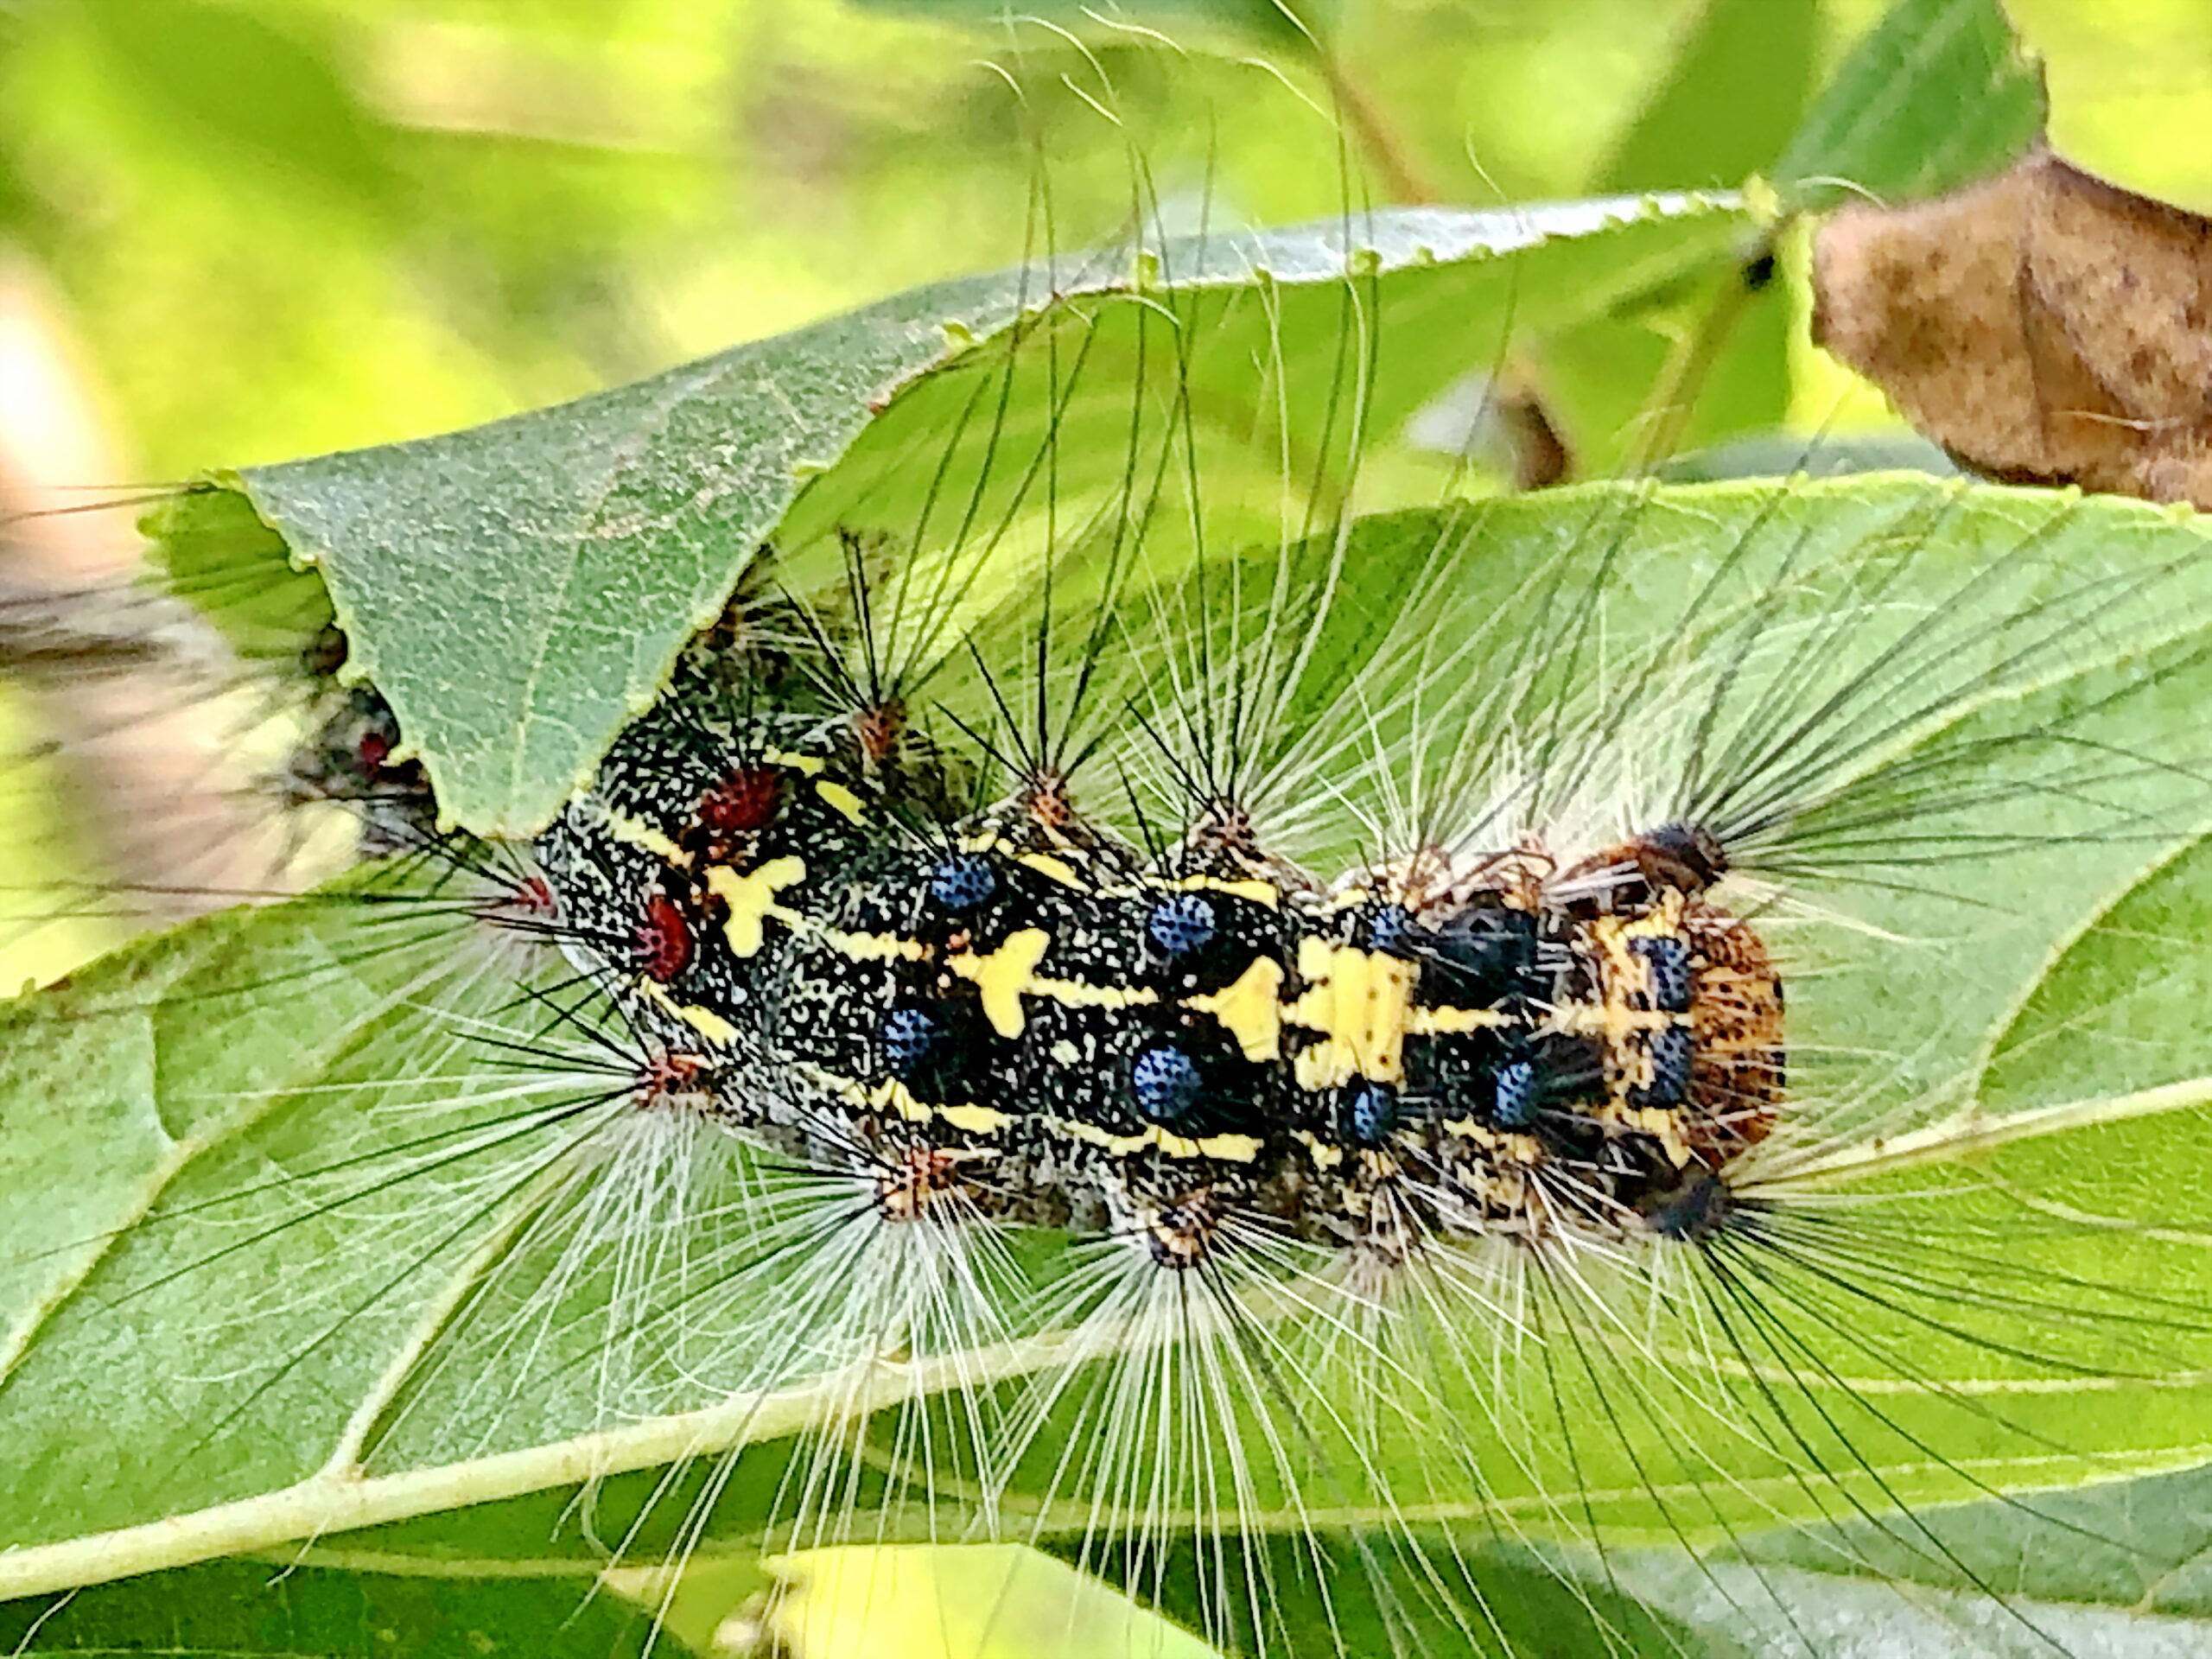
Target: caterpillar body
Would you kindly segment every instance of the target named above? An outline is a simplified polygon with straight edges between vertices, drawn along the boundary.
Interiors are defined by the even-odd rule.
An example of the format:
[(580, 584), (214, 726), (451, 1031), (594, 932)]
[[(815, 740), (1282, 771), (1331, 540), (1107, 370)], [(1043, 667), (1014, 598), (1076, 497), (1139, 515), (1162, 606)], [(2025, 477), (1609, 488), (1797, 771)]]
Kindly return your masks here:
[(1452, 856), (1437, 849), (1326, 885), (1268, 855), (1230, 806), (1153, 861), (1082, 820), (1061, 778), (1039, 778), (1002, 809), (951, 823), (921, 817), (943, 780), (867, 766), (855, 734), (739, 723), (718, 733), (690, 709), (632, 730), (589, 795), (538, 846), (561, 921), (581, 939), (637, 941), (588, 970), (618, 984), (641, 1033), (732, 1127), (818, 1159), (830, 1143), (865, 1148), (881, 1165), (884, 1214), (914, 1220), (935, 1204), (979, 1219), (1106, 1229), (1141, 1240), (1161, 1267), (1196, 1267), (1228, 1217), (1262, 1221), (1302, 1243), (1382, 1253), (1434, 1233), (1693, 1230), (1710, 1218), (1713, 1173), (1769, 1129), (1782, 1090), (1781, 982), (1753, 928), (1705, 898), (1726, 855), (1703, 828), (1675, 824), (1563, 868), (1539, 845)]

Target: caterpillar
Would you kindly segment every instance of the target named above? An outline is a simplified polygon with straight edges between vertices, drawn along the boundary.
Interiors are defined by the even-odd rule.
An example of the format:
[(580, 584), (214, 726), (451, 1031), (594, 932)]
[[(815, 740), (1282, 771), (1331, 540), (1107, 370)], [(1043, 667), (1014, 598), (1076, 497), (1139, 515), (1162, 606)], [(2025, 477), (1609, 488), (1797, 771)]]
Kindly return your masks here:
[[(2207, 568), (2196, 530), (2147, 511), (1932, 482), (1612, 486), (1491, 501), (1422, 476), (1414, 509), (1374, 512), (1375, 391), (1395, 350), (1369, 262), (1339, 257), (1315, 291), (1343, 316), (1313, 381), (1282, 363), (1284, 291), (1067, 290), (884, 412), (861, 459), (798, 502), (661, 692), (542, 832), (494, 841), (452, 832), (391, 702), (331, 677), (346, 644), (310, 612), (287, 647), (310, 690), (279, 792), (346, 803), (366, 868), (300, 900), (196, 924), (12, 1010), (9, 1081), (50, 1199), (9, 1218), (19, 1300), (0, 1413), (49, 1452), (10, 1472), (14, 1590), (86, 1567), (85, 1511), (111, 1571), (161, 1564), (169, 1507), (200, 1517), (194, 1548), (272, 1548), (479, 1500), (589, 1482), (575, 1508), (620, 1560), (687, 1561), (732, 1547), (1031, 1541), (1235, 1652), (1541, 1652), (1570, 1630), (1589, 1651), (1695, 1651), (1717, 1626), (1754, 1650), (1843, 1654), (1885, 1639), (2094, 1652), (2098, 1630), (2014, 1597), (1950, 1503), (2083, 1549), (2101, 1523), (2018, 1491), (2186, 1464), (2203, 1328), (2191, 1198), (2151, 1179), (2196, 1104), (2194, 1035), (2150, 1018), (2195, 983), (2184, 913), (2207, 771), (2177, 715), (2202, 696)], [(1199, 427), (1211, 354), (1251, 369), (1267, 417), (1230, 445)], [(2171, 950), (2177, 989), (2094, 978), (2120, 912)], [(1823, 1567), (1893, 1580), (1897, 1604), (1840, 1630), (1802, 1580)], [(2049, 1421), (2037, 1402), (2088, 1382), (2127, 1413)], [(127, 1421), (127, 1446), (73, 1443), (54, 1422)], [(2046, 958), (2090, 982), (2045, 1016)]]
[(1403, 866), (1328, 885), (1268, 856), (1238, 800), (1217, 800), (1155, 861), (1085, 823), (1058, 772), (1043, 768), (1003, 808), (950, 823), (926, 815), (946, 781), (898, 762), (895, 709), (862, 709), (853, 729), (817, 734), (741, 721), (716, 732), (680, 683), (668, 715), (632, 728), (589, 795), (537, 847), (561, 927), (627, 949), (585, 957), (581, 971), (620, 986), (633, 1025), (732, 1126), (820, 1161), (837, 1142), (866, 1144), (884, 1169), (878, 1204), (887, 1218), (918, 1219), (933, 1206), (1038, 1225), (1101, 1224), (1140, 1238), (1161, 1268), (1197, 1268), (1234, 1216), (1302, 1242), (1371, 1250), (1462, 1217), (1471, 1234), (1548, 1225), (1547, 1209), (1593, 1228), (1634, 1215), (1694, 1231), (1714, 1168), (1764, 1138), (1782, 1089), (1781, 981), (1753, 928), (1706, 899), (1729, 861), (1725, 844), (1701, 824), (1670, 824), (1567, 866), (1535, 842), (1458, 859), (1428, 847)]

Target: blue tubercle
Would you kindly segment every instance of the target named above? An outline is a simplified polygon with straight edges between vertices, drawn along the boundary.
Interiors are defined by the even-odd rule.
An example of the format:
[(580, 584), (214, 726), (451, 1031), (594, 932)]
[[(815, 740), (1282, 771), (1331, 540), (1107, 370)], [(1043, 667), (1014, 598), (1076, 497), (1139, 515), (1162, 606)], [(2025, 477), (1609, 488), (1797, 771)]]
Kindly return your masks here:
[(1187, 1113), (1201, 1096), (1202, 1080), (1195, 1062), (1179, 1050), (1163, 1046), (1147, 1048), (1136, 1058), (1130, 1081), (1139, 1110), (1145, 1117), (1158, 1122), (1172, 1122)]
[(942, 1033), (939, 1023), (930, 1013), (917, 1007), (894, 1007), (886, 1018), (880, 1035), (887, 1068), (893, 1077), (904, 1079), (911, 1077), (923, 1064)]
[(1688, 1013), (1691, 1008), (1694, 987), (1694, 972), (1690, 945), (1679, 938), (1658, 937), (1631, 940), (1631, 950), (1647, 964), (1652, 1006), (1658, 1010), (1671, 1013)]
[(1528, 1061), (1516, 1061), (1499, 1068), (1495, 1077), (1494, 1121), (1502, 1127), (1516, 1128), (1528, 1127), (1535, 1118), (1540, 1098), (1535, 1066)]
[(1365, 1146), (1377, 1146), (1387, 1141), (1400, 1122), (1400, 1103), (1397, 1091), (1389, 1084), (1364, 1082), (1356, 1084), (1345, 1108), (1345, 1120), (1352, 1138)]
[(1154, 906), (1147, 920), (1147, 930), (1151, 939), (1166, 956), (1173, 959), (1202, 949), (1214, 938), (1218, 922), (1213, 904), (1200, 894), (1187, 892), (1166, 898)]
[(1409, 912), (1403, 905), (1388, 905), (1376, 913), (1370, 925), (1370, 947), (1376, 952), (1395, 956), (1406, 951), (1414, 941), (1417, 929)]
[(936, 865), (930, 875), (930, 893), (936, 902), (947, 909), (956, 911), (973, 910), (988, 900), (997, 889), (997, 878), (988, 861), (979, 855), (963, 854), (944, 858)]
[(1654, 1107), (1677, 1108), (1688, 1101), (1694, 1053), (1694, 1037), (1687, 1026), (1672, 1026), (1654, 1033), (1650, 1039), (1653, 1077), (1643, 1104)]

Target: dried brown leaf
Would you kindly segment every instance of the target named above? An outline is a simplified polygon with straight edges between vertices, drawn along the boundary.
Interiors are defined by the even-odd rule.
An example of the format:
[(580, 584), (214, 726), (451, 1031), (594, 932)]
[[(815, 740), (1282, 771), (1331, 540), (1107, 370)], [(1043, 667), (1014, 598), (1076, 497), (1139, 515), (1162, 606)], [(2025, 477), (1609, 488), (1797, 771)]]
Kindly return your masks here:
[(2212, 507), (2212, 220), (2103, 181), (2040, 149), (2000, 176), (1931, 201), (1893, 208), (1855, 207), (1836, 213), (1821, 229), (1815, 247), (1815, 339), (1882, 386), (1911, 421), (1965, 467), (2010, 482), (2075, 483), (2089, 489)]

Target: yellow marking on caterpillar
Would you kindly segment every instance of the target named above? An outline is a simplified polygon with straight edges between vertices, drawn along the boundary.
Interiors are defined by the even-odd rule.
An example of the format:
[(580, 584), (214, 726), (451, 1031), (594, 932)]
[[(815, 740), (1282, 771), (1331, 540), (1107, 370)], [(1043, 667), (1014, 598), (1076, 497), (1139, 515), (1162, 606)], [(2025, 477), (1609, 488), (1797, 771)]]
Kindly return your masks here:
[(814, 1067), (808, 1067), (816, 1082), (857, 1109), (870, 1110), (892, 1110), (908, 1122), (925, 1122), (939, 1118), (964, 1133), (983, 1135), (995, 1133), (1014, 1120), (1010, 1114), (970, 1103), (938, 1106), (920, 1101), (904, 1083), (893, 1077), (872, 1086)]
[(1667, 1013), (1631, 1006), (1636, 1002), (1656, 1003), (1653, 966), (1633, 950), (1634, 941), (1667, 938), (1688, 943), (1684, 919), (1687, 898), (1671, 888), (1647, 912), (1633, 917), (1606, 915), (1593, 919), (1584, 931), (1598, 969), (1598, 1002), (1576, 1016), (1604, 1040), (1605, 1083), (1612, 1109), (1631, 1126), (1650, 1128), (1678, 1168), (1688, 1159), (1688, 1148), (1669, 1112), (1667, 1130), (1637, 1122), (1645, 1109), (1631, 1108), (1628, 1102), (1637, 1091), (1651, 1088), (1656, 1081), (1656, 1060), (1649, 1045), (1634, 1042), (1634, 1033), (1693, 1025), (1691, 1012)]
[(1536, 1136), (1520, 1131), (1498, 1132), (1486, 1128), (1472, 1118), (1448, 1119), (1442, 1125), (1447, 1135), (1470, 1141), (1484, 1149), (1499, 1154), (1507, 1160), (1525, 1163), (1536, 1163), (1543, 1156), (1543, 1146)]
[(1023, 988), (1024, 994), (1044, 997), (1066, 1007), (1090, 1007), (1118, 1008), (1150, 1005), (1158, 1002), (1158, 994), (1149, 988), (1096, 984), (1090, 982), (1033, 978)]
[(1158, 1143), (1161, 1150), (1177, 1157), (1197, 1155), (1226, 1161), (1249, 1162), (1256, 1159), (1264, 1144), (1259, 1137), (1244, 1135), (1222, 1135), (1193, 1141), (1183, 1140), (1158, 1131)]
[(1090, 885), (1064, 860), (1049, 854), (1029, 852), (1020, 855), (1015, 861), (1061, 885), (1083, 893), (1091, 892)]
[(1691, 1014), (1629, 1008), (1624, 1002), (1573, 1001), (1554, 1005), (1535, 1029), (1541, 1033), (1598, 1036), (1614, 1046), (1623, 1046), (1637, 1032), (1656, 1032), (1675, 1027), (1688, 1027), (1693, 1020)]
[(819, 929), (816, 936), (828, 947), (854, 962), (922, 961), (930, 955), (930, 947), (924, 942), (899, 936), (848, 932), (832, 929)]
[(820, 757), (801, 753), (764, 748), (761, 759), (767, 764), (797, 772), (810, 779), (825, 770), (826, 762)]
[(1650, 910), (1638, 916), (1603, 915), (1588, 923), (1586, 935), (1599, 963), (1601, 994), (1607, 1001), (1623, 1000), (1633, 994), (1649, 995), (1651, 989), (1651, 966), (1632, 950), (1631, 941), (1647, 938), (1685, 938), (1684, 912), (1686, 899), (1679, 891), (1669, 889)]
[(1408, 962), (1307, 936), (1300, 942), (1298, 969), (1312, 987), (1285, 1010), (1286, 1020), (1322, 1032), (1323, 1038), (1294, 1057), (1294, 1073), (1300, 1087), (1311, 1090), (1338, 1086), (1357, 1075), (1376, 1082), (1396, 1083), (1402, 1077), (1402, 1050), (1417, 969)]
[(822, 800), (855, 825), (862, 824), (865, 816), (861, 801), (855, 792), (845, 785), (833, 780), (817, 779), (815, 783), (816, 791)]
[(1615, 1057), (1628, 1053), (1635, 1033), (1689, 1025), (1691, 1015), (1630, 1007), (1631, 999), (1639, 995), (1649, 1001), (1652, 987), (1650, 964), (1634, 953), (1632, 941), (1643, 938), (1683, 938), (1685, 896), (1669, 889), (1650, 910), (1638, 916), (1605, 915), (1594, 918), (1581, 931), (1597, 967), (1597, 997), (1592, 1001), (1556, 1006), (1543, 1023), (1547, 1030), (1600, 1038)]
[(1074, 1120), (1047, 1118), (1043, 1121), (1056, 1132), (1101, 1147), (1113, 1156), (1128, 1156), (1153, 1147), (1170, 1156), (1182, 1158), (1204, 1157), (1222, 1161), (1250, 1162), (1257, 1158), (1264, 1142), (1258, 1137), (1247, 1135), (1228, 1134), (1196, 1139), (1178, 1136), (1154, 1125), (1129, 1135), (1116, 1135), (1096, 1125)]
[(937, 1115), (952, 1127), (965, 1134), (985, 1135), (995, 1133), (1013, 1121), (1012, 1115), (997, 1109), (973, 1103), (938, 1107)]
[(1204, 874), (1196, 874), (1171, 879), (1148, 879), (1135, 883), (1102, 885), (1095, 890), (1101, 898), (1126, 898), (1180, 892), (1209, 892), (1248, 899), (1272, 908), (1280, 906), (1283, 889), (1262, 878), (1229, 878)]
[(1034, 970), (1050, 946), (1050, 934), (1043, 929), (1031, 928), (1013, 931), (997, 950), (987, 953), (957, 952), (946, 963), (951, 972), (976, 984), (983, 1013), (999, 1036), (1018, 1038), (1026, 1022), (1020, 996), (1034, 984)]
[(1236, 1039), (1247, 1060), (1263, 1061), (1280, 1058), (1282, 1013), (1280, 999), (1283, 974), (1281, 964), (1268, 957), (1256, 957), (1232, 983), (1218, 991), (1185, 998), (1184, 1006), (1211, 1015)]
[(611, 838), (620, 843), (641, 849), (671, 864), (682, 868), (689, 866), (690, 857), (669, 836), (641, 820), (610, 810), (606, 814), (606, 827)]
[(1281, 898), (1281, 891), (1276, 885), (1259, 878), (1224, 878), (1205, 874), (1193, 874), (1164, 884), (1166, 890), (1220, 893), (1225, 895), (1249, 899), (1270, 907), (1278, 906)]
[(1012, 842), (993, 830), (960, 836), (956, 844), (959, 852), (997, 855), (1027, 868), (1053, 881), (1080, 893), (1090, 893), (1098, 891), (1087, 876), (1061, 856)]
[(1343, 1162), (1344, 1148), (1325, 1141), (1306, 1129), (1294, 1131), (1294, 1137), (1306, 1147), (1318, 1166), (1324, 1169), (1334, 1168)]
[(1505, 1028), (1516, 1023), (1515, 1016), (1499, 1008), (1462, 1009), (1445, 1007), (1426, 1008), (1410, 1008), (1406, 1023), (1408, 1035), (1462, 1034), (1483, 1030)]
[(1609, 1102), (1598, 1109), (1596, 1115), (1599, 1121), (1646, 1132), (1657, 1140), (1676, 1169), (1688, 1166), (1694, 1155), (1683, 1131), (1683, 1114), (1670, 1108), (1637, 1108)]
[(910, 1122), (927, 1122), (936, 1115), (934, 1109), (916, 1098), (903, 1083), (896, 1079), (887, 1079), (871, 1090), (854, 1083), (846, 1096), (855, 1104), (876, 1109), (890, 1109)]
[(740, 1035), (736, 1027), (712, 1010), (700, 1005), (678, 1003), (661, 983), (641, 976), (635, 982), (637, 989), (674, 1017), (695, 1029), (709, 1040), (721, 1046), (732, 1045)]
[(794, 854), (768, 861), (754, 870), (742, 874), (724, 865), (708, 869), (705, 878), (709, 890), (727, 903), (729, 913), (723, 929), (733, 952), (742, 959), (757, 954), (763, 945), (765, 920), (772, 917), (794, 927), (805, 920), (803, 915), (775, 902), (781, 891), (805, 879), (805, 861)]
[(1256, 876), (1175, 876), (1172, 879), (1145, 876), (1138, 880), (1114, 880), (1083, 889), (1100, 898), (1149, 898), (1156, 893), (1224, 893), (1230, 898), (1244, 898), (1274, 910), (1283, 901), (1283, 889)]
[(1042, 997), (1064, 1007), (1117, 1008), (1149, 1005), (1158, 1001), (1157, 993), (1147, 988), (1108, 985), (1038, 976), (1033, 971), (1050, 946), (1050, 935), (1043, 929), (1016, 930), (996, 950), (986, 953), (957, 953), (946, 960), (950, 971), (978, 985), (983, 1014), (1001, 1037), (1019, 1037), (1027, 1020), (1020, 999), (1025, 996)]

